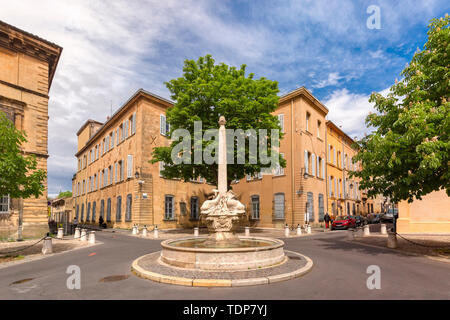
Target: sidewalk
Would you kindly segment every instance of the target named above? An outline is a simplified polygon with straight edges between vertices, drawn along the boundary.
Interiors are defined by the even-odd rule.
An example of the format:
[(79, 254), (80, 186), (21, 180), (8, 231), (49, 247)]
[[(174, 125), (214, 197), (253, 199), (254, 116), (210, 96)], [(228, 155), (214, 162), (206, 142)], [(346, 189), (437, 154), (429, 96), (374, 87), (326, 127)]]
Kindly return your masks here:
[[(194, 229), (158, 229), (158, 239), (164, 240), (167, 239), (171, 239), (187, 237), (194, 237)], [(250, 228), (250, 236), (270, 237), (275, 238), (286, 238), (284, 229), (256, 228)], [(307, 234), (303, 228), (301, 235), (297, 235), (296, 229), (290, 231), (289, 238), (305, 237), (324, 232), (324, 228), (312, 228), (311, 234)], [(133, 235), (131, 230), (125, 229), (102, 229), (102, 231), (117, 233), (134, 237), (144, 238), (142, 235), (142, 227), (139, 227), (139, 235)], [(207, 228), (199, 228), (199, 236), (206, 236), (209, 234)], [(145, 239), (154, 239), (153, 233), (153, 229), (148, 228), (148, 235)], [(234, 233), (240, 236), (245, 236), (245, 229), (241, 228)]]
[[(450, 235), (398, 235), (397, 240), (398, 248), (393, 250), (401, 252), (416, 254), (447, 259), (450, 261)], [(355, 237), (355, 241), (365, 244), (387, 248), (387, 235), (382, 235), (379, 233), (371, 233), (371, 235), (367, 237), (363, 237), (359, 236)], [(402, 237), (406, 238), (407, 240), (403, 239)]]

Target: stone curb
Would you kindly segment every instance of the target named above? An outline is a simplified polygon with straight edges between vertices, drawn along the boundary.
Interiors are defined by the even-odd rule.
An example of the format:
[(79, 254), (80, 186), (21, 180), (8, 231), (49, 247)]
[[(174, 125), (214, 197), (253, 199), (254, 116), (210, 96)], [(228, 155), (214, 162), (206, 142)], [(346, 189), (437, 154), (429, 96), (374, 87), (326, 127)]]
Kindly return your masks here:
[(304, 258), (307, 262), (305, 266), (291, 272), (272, 276), (255, 278), (241, 279), (210, 279), (188, 278), (169, 276), (145, 270), (137, 264), (142, 259), (154, 253), (151, 253), (140, 257), (134, 260), (131, 267), (132, 272), (139, 277), (151, 280), (156, 282), (186, 286), (203, 287), (233, 287), (257, 285), (268, 284), (293, 279), (301, 276), (309, 272), (314, 265), (312, 260), (306, 256), (296, 252), (285, 250), (291, 254), (295, 254)]

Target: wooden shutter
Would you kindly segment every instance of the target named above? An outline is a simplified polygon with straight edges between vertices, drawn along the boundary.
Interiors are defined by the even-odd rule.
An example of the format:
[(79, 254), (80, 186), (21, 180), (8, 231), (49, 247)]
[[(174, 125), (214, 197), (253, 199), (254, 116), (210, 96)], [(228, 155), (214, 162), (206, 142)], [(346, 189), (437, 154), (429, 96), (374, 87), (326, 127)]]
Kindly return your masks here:
[(134, 112), (132, 116), (132, 121), (131, 132), (133, 135), (136, 131), (136, 112)]
[(305, 172), (308, 173), (309, 173), (309, 166), (308, 151), (306, 150), (304, 150), (304, 160)]
[(274, 210), (275, 218), (278, 219), (284, 219), (284, 207), (285, 205), (284, 194), (275, 194), (274, 197)]
[(311, 164), (312, 176), (315, 176), (316, 175), (315, 168), (316, 163), (315, 154), (312, 154), (311, 159)]
[(132, 177), (133, 165), (133, 155), (128, 155), (127, 160), (127, 178), (131, 178)]
[(160, 133), (165, 136), (166, 134), (166, 116), (161, 114), (160, 117)]

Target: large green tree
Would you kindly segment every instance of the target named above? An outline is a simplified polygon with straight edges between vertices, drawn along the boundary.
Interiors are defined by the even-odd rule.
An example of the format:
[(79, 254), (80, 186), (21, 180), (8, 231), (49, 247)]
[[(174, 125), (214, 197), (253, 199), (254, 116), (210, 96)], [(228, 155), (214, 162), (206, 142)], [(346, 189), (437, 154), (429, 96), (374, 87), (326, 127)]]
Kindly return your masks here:
[[(158, 147), (154, 148), (151, 161), (155, 163), (161, 161), (165, 162), (165, 169), (161, 172), (165, 178), (180, 178), (186, 181), (199, 177), (203, 177), (212, 184), (217, 184), (218, 165), (205, 163), (195, 164), (193, 149), (198, 140), (194, 140), (194, 121), (202, 121), (202, 134), (209, 129), (219, 129), (218, 121), (220, 116), (226, 117), (226, 129), (241, 129), (245, 131), (249, 129), (268, 129), (268, 155), (273, 155), (280, 159), (281, 166), (285, 168), (285, 160), (271, 148), (271, 129), (280, 129), (280, 140), (282, 135), (277, 117), (271, 114), (278, 107), (278, 83), (264, 78), (254, 79), (254, 74), (250, 73), (246, 76), (246, 66), (242, 65), (239, 69), (235, 67), (231, 67), (223, 63), (217, 64), (209, 54), (196, 60), (185, 60), (183, 70), (183, 76), (172, 80), (165, 84), (171, 93), (171, 97), (175, 102), (174, 106), (167, 110), (167, 120), (170, 125), (170, 133), (177, 129), (185, 129), (189, 131), (191, 138), (191, 164), (174, 164), (171, 158), (172, 149), (179, 143), (178, 139), (173, 140), (169, 147)], [(249, 136), (245, 135), (245, 150), (239, 150), (245, 152), (245, 164), (237, 164), (237, 158), (238, 146), (235, 140), (234, 159), (235, 164), (228, 164), (228, 186), (235, 179), (242, 179), (246, 174), (253, 175), (268, 167), (257, 158), (257, 163), (249, 164)], [(199, 146), (203, 151), (217, 141), (203, 141)]]
[(32, 196), (37, 197), (43, 194), (45, 188), (43, 184), (47, 174), (42, 170), (37, 168), (37, 162), (34, 155), (25, 156), (21, 150), (21, 145), (27, 141), (25, 133), (17, 130), (12, 122), (5, 116), (3, 112), (0, 112), (0, 196), (8, 195), (13, 198), (28, 198)]
[(411, 61), (402, 72), (403, 79), (390, 88), (390, 93), (385, 97), (378, 93), (373, 93), (369, 101), (375, 103), (376, 113), (369, 114), (366, 119), (366, 125), (375, 130), (357, 142), (360, 150), (354, 160), (361, 162), (362, 170), (352, 174), (361, 179), (361, 188), (367, 189), (369, 197), (379, 194), (390, 197), (392, 201), (408, 200), (410, 202), (433, 191), (444, 189), (450, 196), (450, 143), (449, 139), (450, 129), (450, 40), (449, 15), (444, 18), (430, 20), (428, 34), (428, 39), (423, 49), (416, 52)]

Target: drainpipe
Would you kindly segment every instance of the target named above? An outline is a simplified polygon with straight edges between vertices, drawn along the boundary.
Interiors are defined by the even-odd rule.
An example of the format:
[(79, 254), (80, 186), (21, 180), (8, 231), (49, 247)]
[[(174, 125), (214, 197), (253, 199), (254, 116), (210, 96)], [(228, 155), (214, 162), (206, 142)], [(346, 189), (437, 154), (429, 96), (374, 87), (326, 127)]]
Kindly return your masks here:
[(295, 174), (294, 167), (294, 110), (293, 99), (291, 99), (291, 178), (292, 188), (291, 192), (292, 196), (292, 220), (292, 225), (294, 225), (294, 211), (295, 193), (296, 195), (295, 188), (295, 183), (294, 172)]

